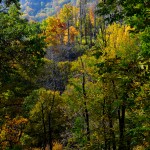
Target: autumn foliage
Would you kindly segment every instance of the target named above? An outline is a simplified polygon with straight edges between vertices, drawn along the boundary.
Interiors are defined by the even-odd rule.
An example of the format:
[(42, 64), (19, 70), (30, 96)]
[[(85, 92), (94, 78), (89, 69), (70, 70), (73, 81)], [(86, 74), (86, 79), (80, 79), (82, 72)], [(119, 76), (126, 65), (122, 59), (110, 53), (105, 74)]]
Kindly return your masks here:
[(9, 116), (6, 116), (5, 118), (6, 120), (1, 129), (0, 130), (0, 142), (3, 148), (5, 148), (9, 146), (9, 147), (13, 147), (15, 145), (20, 143), (20, 139), (23, 133), (23, 130), (28, 121), (26, 118), (20, 117), (11, 119)]
[(61, 44), (63, 42), (64, 34), (65, 34), (64, 32), (66, 29), (66, 24), (62, 22), (61, 21), (60, 19), (53, 17), (48, 17), (45, 21), (43, 26), (44, 30), (42, 34), (43, 35), (45, 36), (45, 42), (46, 42), (48, 46), (53, 46)]
[[(75, 39), (75, 37), (79, 34), (79, 30), (78, 32), (77, 30), (74, 26), (70, 26), (69, 28), (70, 34), (70, 43), (74, 43)], [(65, 30), (64, 43), (66, 44), (68, 41), (68, 29)]]
[[(26, 11), (30, 16), (29, 20), (21, 19), (20, 12), (15, 6), (8, 8), (8, 12), (0, 7), (0, 23), (1, 27), (0, 34), (0, 72), (0, 150), (41, 150), (111, 150), (150, 150), (150, 106), (149, 104), (150, 96), (150, 28), (148, 22), (149, 6), (147, 0), (135, 0), (137, 1), (121, 0), (71, 0), (70, 4), (64, 3), (69, 0), (50, 0), (46, 7), (52, 7), (56, 6), (57, 14), (47, 18), (41, 22), (29, 22), (33, 17), (33, 8), (26, 7)], [(49, 15), (50, 9), (41, 10), (37, 18), (44, 18)], [(26, 4), (34, 2), (42, 7), (45, 5), (44, 1), (36, 2), (36, 0), (25, 0)], [(2, 5), (5, 0), (1, 0), (0, 3)], [(63, 7), (57, 7), (61, 3)]]

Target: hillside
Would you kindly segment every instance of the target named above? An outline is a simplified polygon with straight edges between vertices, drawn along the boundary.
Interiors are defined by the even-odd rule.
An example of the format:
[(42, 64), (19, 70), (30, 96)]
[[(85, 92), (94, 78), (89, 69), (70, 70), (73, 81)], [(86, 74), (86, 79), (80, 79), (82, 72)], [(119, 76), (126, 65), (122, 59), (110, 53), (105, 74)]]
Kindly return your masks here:
[[(74, 5), (78, 6), (80, 1), (78, 0), (44, 0), (40, 1), (34, 0), (22, 0), (20, 1), (23, 14), (23, 16), (29, 20), (41, 21), (42, 20), (57, 13), (63, 6), (64, 4), (71, 3), (73, 5)], [(88, 0), (88, 2), (92, 3), (94, 2), (98, 0)]]
[[(37, 2), (34, 0), (21, 0), (24, 15), (30, 19), (34, 19), (41, 20), (41, 22), (24, 19), (20, 11), (18, 0), (0, 0), (0, 104), (0, 150), (150, 150), (150, 46), (150, 16), (149, 18), (150, 3), (146, 0), (128, 1), (130, 0), (95, 0), (91, 1), (83, 0), (70, 1), (74, 6), (70, 4), (62, 5), (68, 1), (62, 0), (53, 0)], [(57, 13), (57, 14), (42, 20), (45, 17)], [(37, 17), (42, 15), (42, 12), (44, 17)], [(98, 6), (95, 2), (99, 1)]]

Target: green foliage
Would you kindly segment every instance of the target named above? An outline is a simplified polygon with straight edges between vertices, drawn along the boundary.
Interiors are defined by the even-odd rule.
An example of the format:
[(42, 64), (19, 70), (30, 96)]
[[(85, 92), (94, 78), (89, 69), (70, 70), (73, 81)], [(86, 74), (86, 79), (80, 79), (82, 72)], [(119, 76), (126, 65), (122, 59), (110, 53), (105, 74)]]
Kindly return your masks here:
[[(0, 60), (0, 117), (0, 149), (19, 149), (23, 148), (27, 149), (35, 147), (46, 149), (46, 145), (50, 144), (52, 150), (52, 142), (55, 148), (66, 149), (106, 150), (149, 149), (150, 121), (150, 108), (149, 104), (150, 94), (150, 62), (149, 58), (150, 54), (149, 4), (148, 0), (103, 0), (99, 1), (97, 14), (94, 14), (96, 0), (87, 1), (73, 0), (74, 5), (76, 1), (81, 8), (77, 8), (69, 4), (64, 5), (67, 2), (71, 0), (59, 0), (53, 1), (53, 9), (51, 1), (43, 1), (29, 0), (23, 1), (23, 10), (32, 20), (36, 14), (36, 19), (43, 18), (59, 10), (58, 15), (46, 19), (42, 24), (28, 21), (21, 18), (20, 12), (15, 5), (11, 5), (13, 1), (6, 1), (6, 5), (0, 8), (0, 24), (1, 28), (0, 33)], [(45, 41), (47, 45), (47, 51), (46, 58), (43, 58), (45, 54)], [(35, 10), (35, 6), (37, 9), (41, 8), (41, 12)], [(59, 5), (65, 6), (60, 10)], [(8, 6), (7, 10), (2, 9)], [(85, 8), (89, 5), (89, 9)]]
[[(99, 68), (99, 73), (102, 80), (103, 90), (102, 90), (104, 102), (101, 106), (105, 105), (102, 108), (105, 113), (105, 118), (103, 118), (103, 122), (108, 122), (112, 119), (113, 125), (112, 123), (113, 133), (104, 123), (104, 129), (110, 130), (110, 134), (105, 132), (102, 136), (106, 137), (103, 141), (107, 142), (111, 136), (111, 140), (121, 141), (116, 143), (120, 148), (127, 147), (126, 141), (127, 142), (131, 143), (130, 147), (134, 147), (138, 145), (145, 145), (145, 149), (147, 147), (145, 144), (148, 140), (147, 134), (149, 133), (149, 126), (147, 126), (147, 120), (149, 123), (149, 118), (146, 117), (147, 111), (142, 108), (147, 106), (146, 100), (149, 96), (144, 94), (145, 93), (143, 89), (141, 78), (146, 84), (149, 79), (142, 72), (147, 72), (148, 74), (148, 70), (144, 69), (141, 73), (140, 67), (141, 63), (138, 56), (140, 56), (141, 60), (141, 47), (136, 43), (140, 39), (136, 39), (133, 35), (129, 34), (129, 31), (132, 31), (130, 27), (114, 24), (107, 27), (104, 33), (105, 41), (100, 38), (96, 39), (101, 41), (97, 43), (101, 43), (99, 52), (101, 53), (97, 58), (101, 61), (97, 65)], [(119, 129), (122, 127), (120, 118), (123, 119), (123, 110), (124, 112), (124, 123), (126, 127), (123, 132)], [(142, 105), (136, 102), (141, 99), (143, 101)], [(119, 122), (118, 126), (116, 120), (117, 114), (118, 112), (118, 118)], [(120, 134), (121, 132), (126, 139), (122, 139)], [(144, 135), (145, 137), (145, 142), (142, 141)], [(121, 140), (117, 140), (118, 134)], [(147, 61), (145, 61), (145, 65), (148, 65)], [(142, 93), (141, 98), (138, 94)], [(141, 35), (145, 35), (144, 31)], [(127, 139), (130, 139), (130, 142), (126, 140)], [(109, 145), (108, 142), (105, 147)], [(146, 99), (144, 100), (144, 95)], [(112, 135), (115, 134), (115, 137)], [(122, 38), (119, 36), (123, 36)], [(123, 147), (120, 145), (124, 145)], [(122, 112), (122, 114), (119, 113)]]
[(125, 1), (119, 0), (120, 1), (112, 0), (105, 0), (107, 1), (103, 1), (98, 4), (98, 8), (97, 13), (102, 16), (103, 16), (104, 19), (108, 24), (113, 22), (120, 21), (120, 22), (125, 21), (125, 22), (130, 24), (130, 26), (135, 28), (138, 33), (141, 29), (143, 31), (149, 24), (150, 23), (149, 14), (150, 9), (149, 8), (149, 2), (146, 0), (131, 0), (133, 1), (127, 0), (123, 0)]
[[(34, 77), (37, 72), (38, 68), (42, 65), (42, 59), (45, 54), (44, 48), (45, 44), (44, 45), (43, 39), (38, 36), (39, 31), (38, 26), (37, 24), (30, 24), (25, 20), (20, 18), (19, 13), (15, 6), (11, 6), (8, 12), (9, 13), (0, 13), (1, 21), (0, 19), (1, 29), (0, 33), (1, 37), (0, 48), (1, 52), (0, 56), (1, 62), (0, 81), (3, 87), (6, 91), (5, 86), (7, 87), (11, 82), (17, 80), (21, 82), (20, 83), (18, 82), (18, 86), (22, 82), (21, 81), (26, 82), (31, 82), (31, 76)], [(19, 86), (18, 89), (21, 88)]]
[(128, 19), (126, 19), (128, 23), (138, 31), (141, 30), (143, 31), (148, 25), (149, 27), (150, 21), (150, 17), (149, 10), (150, 12), (149, 3), (147, 0), (134, 0), (132, 1), (126, 0), (122, 2), (122, 5), (124, 9), (125, 14), (127, 18)]
[[(97, 108), (102, 98), (99, 92), (100, 88), (101, 89), (100, 85), (97, 80), (98, 75), (97, 72), (97, 68), (95, 65), (97, 61), (93, 56), (85, 55), (80, 58), (72, 63), (71, 72), (72, 70), (72, 76), (70, 80), (69, 79), (69, 84), (66, 89), (62, 96), (66, 104), (66, 110), (65, 112), (68, 117), (68, 123), (72, 125), (69, 129), (71, 133), (71, 137), (69, 137), (67, 146), (71, 148), (73, 146), (80, 149), (80, 148), (85, 147), (88, 143), (86, 136), (86, 131), (85, 112), (84, 112), (87, 107), (87, 109), (90, 115), (90, 128), (95, 131), (95, 124), (97, 127), (98, 123), (97, 121), (99, 117), (99, 116), (95, 115), (99, 113), (99, 108)], [(83, 92), (83, 73), (85, 73), (85, 85), (86, 99)], [(81, 58), (84, 64), (84, 69), (81, 62)], [(93, 133), (91, 133), (91, 138), (93, 135)], [(85, 100), (86, 102), (86, 106), (85, 105)]]
[(150, 47), (150, 27), (149, 26), (145, 28), (144, 32), (142, 32), (140, 36), (141, 42), (141, 53), (144, 57), (149, 58), (150, 54), (150, 49), (149, 51)]
[(60, 10), (59, 14), (59, 18), (60, 18), (62, 22), (66, 22), (72, 19), (73, 19), (73, 6), (70, 4), (65, 4), (61, 10)]
[(98, 5), (98, 7), (97, 5), (98, 9), (96, 11), (97, 14), (101, 16), (103, 16), (104, 19), (107, 24), (110, 24), (114, 22), (122, 19), (123, 18), (123, 14), (121, 4), (120, 6), (120, 1), (114, 0), (107, 0), (105, 1), (101, 1)]
[(0, 13), (2, 10), (2, 12), (7, 10), (5, 9), (11, 5), (11, 4), (15, 4), (18, 9), (20, 5), (19, 4), (19, 0), (0, 0)]
[(45, 52), (43, 49), (44, 45), (42, 38), (39, 38), (37, 34), (37, 28), (36, 24), (29, 24), (24, 20), (19, 18), (19, 13), (17, 9), (13, 6), (9, 10), (8, 14), (0, 13), (1, 18), (0, 22), (1, 26), (1, 32), (0, 30), (1, 38), (0, 48), (2, 52), (0, 53), (1, 65), (1, 80), (8, 77), (9, 79), (9, 75), (16, 72), (20, 74), (26, 78), (28, 78), (29, 74), (31, 75), (31, 69), (32, 71), (33, 75), (43, 60), (41, 58), (44, 56)]
[[(61, 97), (59, 93), (60, 92), (47, 90), (43, 88), (42, 88), (32, 92), (25, 100), (24, 103), (24, 109), (25, 115), (28, 119), (29, 117), (29, 122), (26, 128), (26, 137), (25, 142), (35, 146), (39, 144), (42, 146), (42, 142), (43, 144), (46, 137), (46, 141), (48, 140), (49, 136), (48, 132), (52, 132), (53, 141), (60, 139), (60, 133), (63, 131), (65, 118), (63, 112), (63, 102)], [(49, 114), (51, 117), (51, 131), (49, 131)], [(32, 141), (29, 140), (31, 140), (30, 137), (32, 138)], [(44, 130), (45, 127), (45, 132)], [(27, 136), (28, 134), (28, 138)]]
[[(27, 96), (35, 87), (35, 79), (39, 71), (39, 69), (43, 64), (43, 58), (45, 54), (45, 50), (44, 49), (45, 45), (43, 37), (39, 37), (40, 30), (39, 29), (39, 25), (34, 23), (28, 23), (27, 20), (22, 19), (19, 11), (15, 5), (11, 5), (7, 12), (1, 11), (0, 14), (0, 28), (1, 26), (0, 35), (0, 60), (1, 58), (0, 67), (0, 85), (1, 83), (0, 90), (0, 116), (1, 114), (0, 123), (0, 129), (5, 125), (6, 120), (5, 116), (9, 116), (11, 121), (15, 121), (15, 118), (21, 116), (22, 112), (22, 108), (23, 98)], [(22, 135), (22, 132), (19, 136), (19, 139), (16, 144), (17, 145)], [(6, 143), (11, 143), (10, 139), (6, 139)], [(9, 146), (12, 150), (11, 144)], [(22, 126), (21, 133), (22, 131), (23, 127)], [(14, 131), (18, 132), (17, 130)]]

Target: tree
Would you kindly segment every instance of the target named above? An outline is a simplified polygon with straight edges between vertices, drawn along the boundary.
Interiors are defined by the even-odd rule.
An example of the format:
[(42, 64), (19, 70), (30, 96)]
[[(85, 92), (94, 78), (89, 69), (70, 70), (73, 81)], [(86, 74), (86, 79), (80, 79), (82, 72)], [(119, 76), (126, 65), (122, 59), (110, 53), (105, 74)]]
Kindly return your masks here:
[(124, 0), (126, 1), (121, 1), (121, 3), (123, 7), (125, 16), (126, 16), (127, 23), (128, 23), (137, 30), (135, 31), (137, 32), (142, 31), (147, 27), (148, 27), (150, 23), (149, 12), (149, 5), (150, 5), (149, 1), (145, 0), (132, 0), (134, 1)]
[(70, 78), (69, 83), (64, 93), (63, 94), (64, 101), (66, 102), (66, 113), (68, 117), (68, 123), (71, 124), (71, 136), (69, 141), (68, 146), (72, 147), (73, 146), (77, 146), (78, 148), (78, 144), (81, 144), (81, 147), (85, 147), (90, 143), (93, 138), (93, 133), (91, 133), (91, 126), (94, 131), (92, 122), (95, 121), (92, 115), (94, 111), (95, 105), (94, 108), (91, 107), (93, 103), (96, 103), (91, 101), (97, 96), (95, 95), (91, 95), (94, 93), (93, 89), (92, 89), (94, 85), (98, 85), (95, 79), (96, 75), (96, 73), (94, 76), (93, 71), (95, 70), (96, 72), (96, 66), (94, 66), (96, 59), (93, 57), (89, 57), (85, 55), (73, 62), (72, 61), (72, 66), (71, 70), (73, 75), (71, 79)]
[[(18, 2), (18, 0), (7, 0), (4, 2), (8, 5), (10, 5), (10, 4)], [(3, 0), (1, 0), (0, 3), (3, 3)]]
[(21, 116), (22, 112), (21, 107), (24, 99), (35, 86), (35, 79), (39, 69), (43, 64), (43, 58), (45, 54), (45, 50), (44, 49), (45, 45), (43, 37), (39, 37), (40, 30), (39, 29), (39, 25), (34, 23), (28, 23), (27, 20), (22, 19), (18, 10), (15, 5), (11, 5), (7, 13), (0, 12), (0, 24), (1, 28), (0, 33), (0, 60), (1, 58), (0, 67), (0, 108), (1, 122), (0, 127), (4, 126), (6, 121), (5, 116), (8, 115), (12, 121), (17, 116)]
[[(70, 26), (69, 28), (69, 37), (70, 41), (69, 39), (70, 42), (69, 43), (74, 43), (75, 42), (75, 38), (79, 33), (74, 26)], [(65, 31), (64, 43), (68, 43), (68, 29), (66, 30)]]
[(26, 118), (20, 117), (11, 119), (9, 116), (5, 116), (6, 120), (2, 127), (1, 126), (0, 135), (0, 148), (5, 149), (8, 147), (12, 148), (11, 149), (16, 145), (18, 144), (18, 145), (20, 144), (20, 140), (22, 136), (24, 128), (28, 121)]
[(114, 0), (102, 0), (98, 5), (98, 10), (97, 8), (96, 13), (100, 15), (101, 16), (103, 16), (103, 18), (106, 24), (110, 24), (116, 21), (120, 21), (121, 20), (123, 16), (122, 16), (123, 14), (122, 9), (122, 5), (121, 7), (120, 1)]
[[(61, 139), (60, 135), (63, 131), (63, 127), (65, 119), (63, 115), (63, 102), (61, 97), (60, 96), (59, 92), (55, 91), (52, 91), (41, 88), (32, 92), (25, 100), (24, 105), (25, 112), (27, 113), (27, 117), (28, 117), (30, 121), (29, 122), (26, 129), (26, 134), (27, 134), (32, 137), (33, 141), (32, 143), (33, 145), (42, 147), (42, 145), (43, 145), (45, 149), (47, 143), (48, 145), (49, 143), (50, 149), (52, 149), (52, 145), (55, 140), (59, 140)], [(43, 138), (40, 137), (42, 136)], [(35, 144), (34, 142), (35, 140)]]
[(104, 19), (106, 24), (112, 23), (118, 21), (122, 22), (125, 21), (125, 22), (130, 24), (131, 27), (134, 27), (136, 32), (142, 31), (148, 26), (150, 22), (149, 17), (149, 2), (146, 0), (132, 0), (134, 1), (126, 0), (125, 1), (119, 0), (120, 1), (112, 0), (103, 0), (98, 4), (98, 8), (97, 13), (102, 16), (103, 16)]
[(68, 35), (67, 33), (68, 41), (67, 43), (70, 44), (70, 24), (73, 19), (73, 6), (69, 4), (65, 4), (61, 10), (60, 11), (58, 15), (61, 20), (68, 25), (67, 26), (68, 31), (67, 29)]
[[(130, 107), (137, 109), (137, 105), (133, 102), (137, 96), (138, 91), (141, 81), (141, 72), (139, 67), (139, 63), (138, 56), (140, 53), (140, 48), (137, 43), (139, 41), (135, 37), (131, 37), (129, 33), (132, 29), (128, 26), (122, 26), (119, 24), (114, 24), (107, 27), (106, 30), (105, 44), (101, 44), (103, 40), (98, 43), (101, 43), (100, 58), (101, 63), (98, 64), (99, 68), (100, 68), (99, 73), (100, 73), (103, 87), (103, 97), (104, 95), (102, 108), (106, 118), (103, 118), (103, 125), (104, 123), (103, 129), (105, 132), (103, 133), (105, 144), (105, 149), (111, 148), (114, 149), (118, 148), (119, 150), (126, 149), (130, 149), (134, 147), (132, 141), (134, 141), (134, 137), (132, 133), (136, 128), (134, 125), (134, 121), (131, 123), (130, 121), (135, 119), (130, 118), (134, 112), (130, 110)], [(141, 136), (141, 132), (137, 136)], [(149, 130), (147, 127), (147, 133)], [(119, 138), (117, 138), (119, 134)]]
[(1, 68), (1, 84), (7, 78), (9, 78), (12, 73), (12, 72), (21, 73), (23, 74), (21, 75), (27, 78), (30, 73), (31, 76), (30, 68), (32, 71), (32, 76), (41, 63), (42, 62), (42, 58), (45, 54), (44, 48), (45, 44), (44, 45), (43, 39), (38, 36), (38, 26), (35, 24), (29, 24), (24, 20), (19, 17), (19, 13), (15, 6), (12, 6), (9, 11), (8, 14), (2, 13), (0, 13), (1, 17), (1, 32), (0, 30), (1, 38), (0, 46), (1, 52), (0, 56), (1, 62), (0, 66)]
[(20, 0), (0, 0), (0, 13), (3, 12), (7, 11), (7, 9), (11, 4), (15, 4), (17, 8), (20, 8), (19, 1)]
[[(38, 67), (42, 66), (42, 56), (43, 58), (45, 54), (44, 47), (45, 45), (43, 39), (38, 36), (38, 26), (35, 24), (28, 24), (28, 22), (24, 20), (19, 17), (18, 11), (15, 6), (12, 6), (9, 11), (8, 14), (2, 13), (0, 13), (1, 18), (0, 22), (1, 26), (0, 37), (1, 35), (0, 50), (1, 51), (0, 58), (1, 59), (0, 66), (1, 70), (0, 71), (1, 95), (4, 91), (4, 93), (8, 91), (12, 91), (17, 95), (18, 93), (18, 97), (22, 97), (25, 91), (24, 91), (27, 87), (26, 85), (32, 86), (31, 85), (32, 79), (34, 78), (36, 73), (37, 73)], [(25, 81), (26, 83), (23, 87), (23, 85)], [(16, 82), (16, 81), (20, 81), (21, 82)], [(32, 76), (33, 78), (30, 77)]]
[(43, 29), (43, 33), (40, 35), (45, 36), (45, 42), (46, 42), (48, 46), (55, 46), (63, 43), (64, 33), (64, 32), (66, 29), (66, 24), (62, 22), (59, 18), (52, 17), (48, 17), (47, 19), (43, 21), (42, 26), (41, 28)]

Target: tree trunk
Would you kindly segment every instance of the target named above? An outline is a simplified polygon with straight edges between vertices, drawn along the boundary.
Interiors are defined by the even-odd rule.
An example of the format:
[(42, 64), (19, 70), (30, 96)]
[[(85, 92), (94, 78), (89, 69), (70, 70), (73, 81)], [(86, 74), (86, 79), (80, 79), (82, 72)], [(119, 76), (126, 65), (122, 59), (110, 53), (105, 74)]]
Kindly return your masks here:
[[(90, 132), (89, 117), (89, 113), (87, 107), (87, 102), (86, 101), (87, 97), (85, 87), (85, 82), (86, 84), (85, 78), (85, 74), (83, 71), (82, 78), (82, 91), (84, 99), (84, 110), (85, 116), (86, 128), (87, 140), (89, 143), (90, 139)], [(80, 56), (80, 58), (81, 62), (83, 70), (84, 70), (84, 65), (82, 60)]]
[(119, 146), (118, 150), (125, 150), (125, 143), (124, 138), (125, 124), (125, 107), (123, 103), (122, 108), (121, 110), (120, 110), (118, 115), (119, 119), (119, 133), (120, 131), (119, 140)]
[(107, 150), (108, 143), (107, 145), (108, 141), (107, 143), (108, 140), (107, 139), (106, 129), (105, 120), (104, 118), (106, 118), (104, 116), (106, 115), (105, 112), (105, 107), (106, 101), (105, 103), (105, 99), (104, 97), (103, 107), (103, 117), (102, 121), (103, 129), (104, 137), (104, 141), (105, 145), (104, 146), (104, 150)]
[(80, 1), (80, 44), (82, 44), (82, 5), (81, 0)]
[(88, 25), (86, 18), (86, 14), (87, 16), (86, 11), (86, 7), (87, 1), (85, 0), (84, 5), (84, 30), (85, 42), (86, 46), (88, 44), (87, 35), (87, 23)]
[(86, 15), (85, 13), (84, 24), (84, 32), (85, 42), (86, 46), (88, 42), (87, 39), (87, 26)]
[(110, 134), (112, 146), (113, 148), (113, 150), (116, 150), (116, 145), (115, 134), (113, 128), (113, 124), (112, 117), (110, 113), (110, 110), (109, 112), (109, 116), (108, 114), (109, 122)]
[[(127, 97), (127, 96), (125, 93), (124, 96), (125, 94), (124, 99), (122, 102), (122, 106), (121, 104), (118, 108), (118, 113), (119, 127), (119, 146), (118, 150), (126, 150), (125, 143), (124, 133), (125, 131), (125, 110), (126, 112), (125, 100)], [(112, 81), (112, 85), (113, 84), (114, 91), (116, 98), (117, 101), (118, 97), (119, 96), (117, 96), (115, 88), (115, 84), (113, 80)]]
[(44, 141), (43, 145), (43, 149), (45, 150), (47, 141), (46, 132), (46, 127), (44, 117), (45, 119), (44, 112), (43, 104), (41, 104), (42, 117), (43, 129), (44, 134), (44, 138), (42, 139), (44, 139), (43, 143)]
[(48, 117), (49, 131), (49, 144), (50, 150), (52, 150), (53, 145), (52, 140), (52, 135), (51, 122), (51, 115), (50, 112)]
[(67, 23), (68, 29), (68, 46), (70, 43), (70, 28), (69, 19)]
[(91, 48), (93, 43), (92, 42), (92, 25), (89, 19), (89, 30), (90, 42), (90, 48)]
[(96, 16), (97, 17), (95, 13), (94, 16), (94, 30), (93, 37), (94, 35), (94, 40), (96, 40), (96, 35), (97, 29), (96, 24), (97, 20)]
[(52, 112), (54, 107), (55, 99), (56, 85), (57, 87), (56, 80), (54, 79), (56, 75), (56, 73), (55, 68), (56, 70), (55, 66), (56, 67), (54, 62), (53, 71), (53, 85), (54, 85), (53, 89), (54, 91), (52, 99), (51, 107), (49, 111), (48, 117), (48, 121), (49, 133), (49, 144), (50, 150), (54, 149), (53, 148), (53, 144), (52, 141), (53, 143), (53, 139), (52, 132), (53, 132), (52, 125)]

